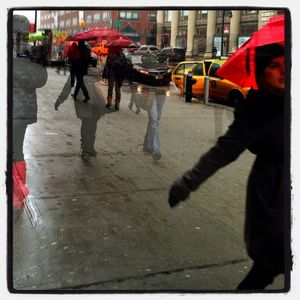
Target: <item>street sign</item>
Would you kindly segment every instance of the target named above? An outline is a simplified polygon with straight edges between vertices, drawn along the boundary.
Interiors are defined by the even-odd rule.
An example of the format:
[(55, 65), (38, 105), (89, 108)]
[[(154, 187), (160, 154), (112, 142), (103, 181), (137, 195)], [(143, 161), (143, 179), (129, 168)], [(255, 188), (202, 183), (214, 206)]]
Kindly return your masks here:
[(121, 27), (122, 23), (122, 21), (120, 20), (116, 20), (115, 25), (116, 29), (117, 28)]

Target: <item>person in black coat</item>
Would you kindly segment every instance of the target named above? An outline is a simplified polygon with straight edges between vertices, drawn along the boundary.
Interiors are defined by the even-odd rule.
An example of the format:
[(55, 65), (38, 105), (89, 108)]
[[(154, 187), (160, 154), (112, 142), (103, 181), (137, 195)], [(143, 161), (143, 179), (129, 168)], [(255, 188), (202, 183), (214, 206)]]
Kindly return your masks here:
[(256, 79), (259, 90), (251, 89), (243, 103), (237, 107), (234, 113), (234, 120), (225, 134), (219, 138), (215, 146), (202, 156), (195, 166), (172, 184), (169, 193), (169, 204), (172, 208), (181, 201), (187, 199), (191, 191), (195, 190), (209, 177), (219, 169), (236, 160), (243, 151), (247, 149), (257, 156), (249, 176), (247, 190), (245, 226), (245, 240), (248, 254), (254, 263), (246, 278), (238, 285), (237, 290), (250, 290), (263, 289), (273, 282), (274, 277), (284, 272), (284, 259), (285, 255), (284, 244), (284, 191), (283, 187), (284, 155), (284, 105), (285, 73), (284, 48), (278, 44), (256, 47)]
[(83, 93), (85, 98), (84, 98), (83, 102), (86, 103), (90, 100), (90, 97), (87, 89), (84, 82), (84, 76), (87, 75), (88, 67), (90, 61), (91, 55), (90, 51), (87, 46), (86, 46), (84, 41), (79, 41), (78, 46), (79, 58), (75, 60), (75, 61), (73, 66), (76, 79), (76, 83), (75, 90), (73, 96), (74, 100), (78, 100), (77, 97), (79, 90), (81, 89)]

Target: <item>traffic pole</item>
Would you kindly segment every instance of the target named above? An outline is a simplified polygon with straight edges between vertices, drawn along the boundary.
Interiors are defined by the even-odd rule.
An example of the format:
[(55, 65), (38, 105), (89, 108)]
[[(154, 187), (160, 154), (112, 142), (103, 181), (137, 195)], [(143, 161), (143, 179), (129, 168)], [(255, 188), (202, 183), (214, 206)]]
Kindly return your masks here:
[(209, 102), (209, 76), (205, 76), (204, 85), (204, 104), (206, 104), (206, 106)]

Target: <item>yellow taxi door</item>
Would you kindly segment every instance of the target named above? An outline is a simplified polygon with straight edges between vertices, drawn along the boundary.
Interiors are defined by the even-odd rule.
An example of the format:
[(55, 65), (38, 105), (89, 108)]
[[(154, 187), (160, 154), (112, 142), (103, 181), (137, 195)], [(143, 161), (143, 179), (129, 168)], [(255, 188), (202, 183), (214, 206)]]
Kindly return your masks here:
[(196, 82), (192, 87), (192, 92), (194, 96), (199, 97), (203, 97), (204, 95), (204, 79), (205, 73), (204, 66), (204, 62), (198, 62), (200, 63), (196, 63), (192, 70), (193, 78), (194, 80), (195, 78)]
[(182, 63), (175, 67), (175, 68), (172, 75), (172, 81), (175, 83), (176, 87), (180, 89), (181, 93), (183, 93), (184, 79), (184, 75), (188, 73), (192, 68), (194, 65), (194, 63)]

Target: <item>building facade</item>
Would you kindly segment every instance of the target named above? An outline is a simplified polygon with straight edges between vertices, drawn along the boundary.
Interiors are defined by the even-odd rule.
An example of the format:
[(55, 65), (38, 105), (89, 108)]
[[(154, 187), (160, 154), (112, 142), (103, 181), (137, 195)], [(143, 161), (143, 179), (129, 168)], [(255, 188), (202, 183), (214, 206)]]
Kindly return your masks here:
[(132, 40), (140, 44), (154, 44), (161, 48), (168, 46), (186, 48), (186, 56), (196, 56), (211, 57), (213, 47), (217, 47), (217, 56), (227, 56), (231, 54), (257, 30), (268, 21), (270, 17), (282, 12), (274, 10), (157, 10), (87, 10), (83, 11), (75, 10), (45, 11), (40, 11), (40, 29), (52, 29), (68, 31), (72, 35), (79, 31), (94, 27), (108, 27), (117, 29), (123, 34)]
[(134, 11), (124, 10), (88, 10), (84, 11), (74, 10), (61, 10), (59, 11), (40, 11), (40, 29), (53, 29), (67, 31), (72, 35), (80, 31), (86, 30), (93, 27), (105, 27), (114, 28), (118, 30), (123, 34), (132, 40), (141, 44), (156, 44), (156, 10), (138, 10)]
[(213, 47), (217, 47), (217, 56), (227, 56), (231, 54), (257, 30), (273, 16), (282, 12), (274, 10), (177, 10), (167, 11), (161, 10), (157, 12), (157, 46), (162, 47), (168, 46), (175, 47), (181, 47), (186, 48), (186, 56), (196, 56), (211, 57)]

